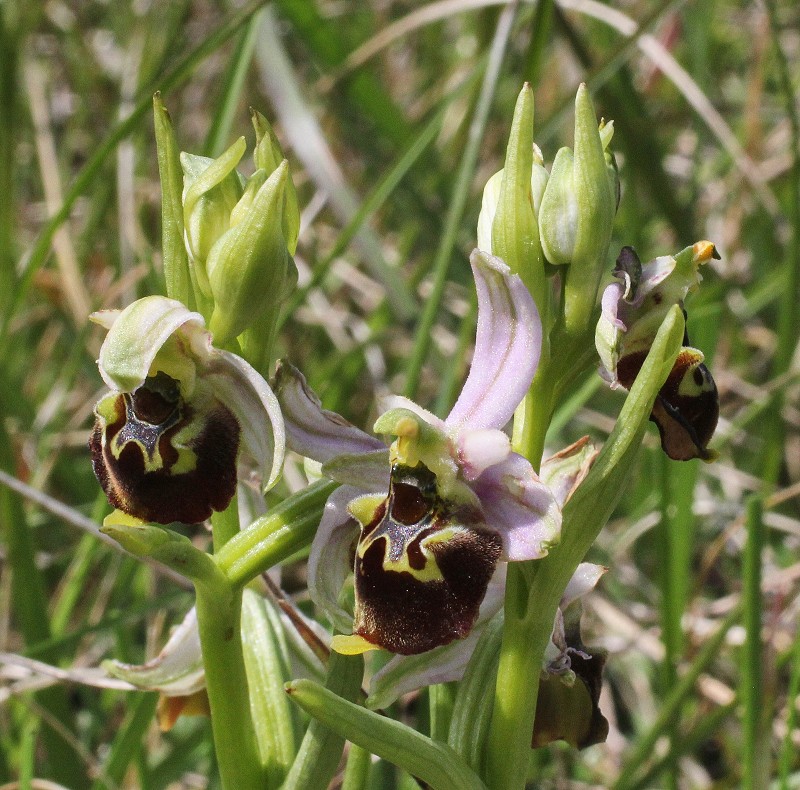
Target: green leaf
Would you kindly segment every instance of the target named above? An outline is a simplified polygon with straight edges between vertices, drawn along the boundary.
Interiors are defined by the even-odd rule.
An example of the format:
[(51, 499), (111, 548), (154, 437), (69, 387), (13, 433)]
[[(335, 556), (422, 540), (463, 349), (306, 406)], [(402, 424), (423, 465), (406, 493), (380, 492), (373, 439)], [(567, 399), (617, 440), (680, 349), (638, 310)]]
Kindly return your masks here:
[(292, 699), (318, 721), (348, 740), (407, 771), (435, 790), (481, 790), (485, 787), (478, 777), (449, 746), (438, 743), (402, 724), (343, 699), (313, 681), (298, 680), (286, 685), (286, 689)]

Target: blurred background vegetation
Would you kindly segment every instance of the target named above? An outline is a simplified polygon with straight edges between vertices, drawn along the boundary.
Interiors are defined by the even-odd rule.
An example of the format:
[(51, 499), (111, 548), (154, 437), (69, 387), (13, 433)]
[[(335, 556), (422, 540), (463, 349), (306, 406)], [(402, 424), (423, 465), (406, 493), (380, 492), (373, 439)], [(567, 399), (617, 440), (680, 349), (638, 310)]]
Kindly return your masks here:
[[(161, 290), (160, 197), (150, 98), (160, 89), (183, 149), (215, 156), (242, 133), (252, 142), (248, 105), (271, 119), (290, 161), (304, 211), (297, 259), (301, 286), (287, 307), (279, 344), (330, 407), (363, 427), (372, 424), (376, 394), (402, 391), (445, 414), (466, 372), (474, 333), (475, 303), (468, 265), (483, 184), (501, 165), (515, 98), (525, 79), (535, 86), (537, 140), (549, 164), (560, 145), (571, 144), (571, 104), (579, 81), (590, 85), (599, 117), (612, 118), (623, 193), (611, 253), (632, 244), (644, 261), (709, 237), (723, 257), (705, 268), (703, 288), (687, 302), (690, 339), (704, 350), (720, 390), (719, 461), (711, 465), (665, 461), (652, 428), (626, 497), (592, 553), (611, 570), (585, 606), (584, 629), (610, 653), (601, 707), (612, 724), (608, 742), (581, 753), (555, 745), (531, 756), (543, 787), (799, 787), (800, 585), (800, 292), (800, 176), (796, 95), (800, 78), (800, 7), (794, 1), (541, 0), (507, 8), (489, 0), (448, 0), (423, 4), (406, 0), (278, 0), (240, 5), (219, 0), (41, 2), (0, 4), (0, 437), (0, 785), (130, 788), (215, 787), (209, 722), (185, 718), (163, 735), (154, 725), (155, 696), (56, 682), (40, 661), (76, 679), (110, 655), (137, 663), (154, 656), (191, 602), (191, 592), (114, 550), (91, 533), (108, 508), (92, 474), (86, 442), (101, 384), (95, 362), (103, 332), (86, 321), (89, 312)], [(556, 449), (586, 433), (604, 440), (623, 399), (590, 375), (558, 409), (548, 444)], [(302, 562), (283, 569), (280, 582), (303, 603)], [(376, 764), (372, 787), (405, 786), (406, 779)], [(282, 492), (304, 484), (296, 462), (288, 466)], [(411, 697), (406, 715), (425, 710)]]

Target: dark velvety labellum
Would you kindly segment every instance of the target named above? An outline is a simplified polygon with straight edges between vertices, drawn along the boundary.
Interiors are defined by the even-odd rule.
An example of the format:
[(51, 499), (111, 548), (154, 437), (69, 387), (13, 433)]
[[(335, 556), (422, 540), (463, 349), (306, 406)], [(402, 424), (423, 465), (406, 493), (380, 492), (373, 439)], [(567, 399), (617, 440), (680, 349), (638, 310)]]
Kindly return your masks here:
[(389, 496), (376, 510), (370, 522), (363, 526), (356, 553), (355, 570), (356, 603), (354, 633), (392, 652), (403, 654), (421, 653), (467, 635), (472, 627), (501, 552), (501, 538), (486, 527), (479, 510), (472, 506), (446, 502), (438, 496), (435, 475), (422, 465), (413, 468), (397, 465), (392, 469)]
[(212, 512), (225, 510), (236, 490), (236, 463), (240, 434), (239, 425), (231, 412), (218, 401), (201, 413), (179, 399), (176, 389), (155, 377), (135, 392), (106, 396), (96, 407), (97, 418), (89, 443), (95, 473), (111, 504), (122, 511), (148, 522), (165, 524), (173, 522), (197, 523), (209, 518)]
[[(701, 361), (701, 356), (694, 348), (684, 347), (680, 352), (666, 381), (657, 395), (650, 418), (658, 427), (663, 451), (673, 460), (710, 459), (715, 455), (707, 450), (707, 446), (713, 436), (719, 416), (719, 400), (716, 386), (709, 370)], [(646, 357), (646, 352), (636, 352), (620, 359), (617, 368), (618, 379), (626, 389), (630, 389)], [(688, 346), (688, 336), (685, 340)]]

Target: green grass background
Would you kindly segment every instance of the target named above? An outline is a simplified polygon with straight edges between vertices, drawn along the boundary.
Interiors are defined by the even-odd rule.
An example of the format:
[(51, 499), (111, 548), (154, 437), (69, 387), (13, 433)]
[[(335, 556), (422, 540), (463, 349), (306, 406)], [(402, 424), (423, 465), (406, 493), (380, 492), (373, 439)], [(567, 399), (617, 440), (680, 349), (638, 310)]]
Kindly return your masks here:
[[(251, 136), (249, 104), (272, 120), (293, 170), (305, 216), (297, 255), (301, 286), (285, 310), (278, 348), (307, 374), (326, 406), (367, 427), (375, 417), (375, 395), (402, 391), (445, 414), (467, 373), (476, 308), (466, 256), (473, 246), (482, 185), (502, 164), (514, 100), (524, 80), (535, 86), (537, 140), (549, 164), (559, 146), (571, 143), (571, 105), (578, 82), (589, 83), (599, 116), (613, 118), (623, 191), (609, 262), (623, 244), (635, 245), (643, 261), (709, 237), (723, 257), (705, 269), (703, 287), (687, 304), (691, 340), (704, 351), (721, 392), (716, 464), (666, 462), (652, 428), (627, 493), (590, 557), (611, 569), (585, 607), (584, 629), (610, 653), (602, 706), (612, 725), (607, 744), (579, 753), (557, 745), (531, 755), (542, 787), (800, 788), (797, 700), (800, 683), (800, 350), (800, 161), (797, 90), (800, 82), (800, 8), (791, 0), (597, 3), (580, 0), (518, 4), (501, 52), (490, 53), (502, 10), (489, 2), (438, 3), (277, 0), (272, 3), (90, 1), (34, 3), (8, 1), (0, 5), (0, 652), (0, 786), (43, 787), (41, 779), (72, 788), (199, 788), (216, 786), (209, 722), (185, 718), (164, 735), (153, 724), (155, 697), (49, 681), (32, 660), (67, 669), (97, 666), (107, 656), (137, 663), (155, 655), (192, 600), (190, 593), (86, 533), (108, 510), (92, 473), (85, 441), (101, 386), (95, 363), (103, 333), (87, 321), (87, 313), (161, 290), (160, 199), (151, 112), (151, 94), (160, 89), (183, 149), (215, 156), (240, 134)], [(553, 451), (585, 433), (602, 442), (622, 401), (591, 375), (559, 406), (547, 443)], [(372, 788), (404, 787), (409, 780), (377, 763), (363, 772)], [(477, 105), (485, 73), (498, 69), (486, 113)], [(303, 599), (298, 566), (283, 568), (283, 585)], [(419, 700), (409, 699), (405, 715), (427, 728)], [(290, 467), (279, 495), (297, 484), (299, 471)]]

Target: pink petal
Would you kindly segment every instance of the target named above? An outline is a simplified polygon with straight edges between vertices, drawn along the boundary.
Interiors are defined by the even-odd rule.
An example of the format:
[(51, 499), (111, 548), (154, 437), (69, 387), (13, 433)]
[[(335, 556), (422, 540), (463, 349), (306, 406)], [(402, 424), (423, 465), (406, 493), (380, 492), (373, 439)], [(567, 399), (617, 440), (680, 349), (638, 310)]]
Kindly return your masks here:
[(322, 409), (319, 399), (308, 386), (302, 373), (287, 362), (280, 362), (275, 376), (274, 389), (283, 413), (288, 447), (301, 455), (323, 463), (339, 455), (364, 453), (385, 448), (380, 441), (357, 428), (336, 413)]
[(550, 547), (559, 542), (561, 526), (561, 511), (553, 494), (534, 472), (530, 463), (519, 454), (512, 454), (507, 460), (487, 469), (472, 486), (480, 499), (486, 518), (487, 526), (499, 532), (504, 542), (504, 558), (513, 561), (536, 559), (546, 556)]
[(338, 630), (349, 633), (352, 628), (353, 618), (339, 603), (339, 596), (346, 579), (353, 569), (352, 560), (353, 544), (359, 533), (359, 525), (347, 510), (347, 505), (364, 491), (350, 486), (342, 486), (333, 492), (327, 501), (321, 521), (311, 546), (308, 563), (308, 589), (313, 602), (321, 608)]
[(459, 434), (456, 442), (458, 453), (458, 462), (467, 481), (476, 480), (488, 467), (501, 463), (506, 460), (511, 452), (511, 444), (507, 435), (498, 429), (484, 429), (482, 430), (465, 430)]
[(518, 276), (513, 274), (502, 260), (485, 252), (474, 250), (470, 258), (475, 279), (478, 298), (478, 322), (475, 351), (469, 374), (457, 402), (445, 421), (448, 426), (459, 429), (502, 428), (510, 419), (529, 388), (537, 367), (541, 348), (541, 323), (536, 306), (529, 292)]

